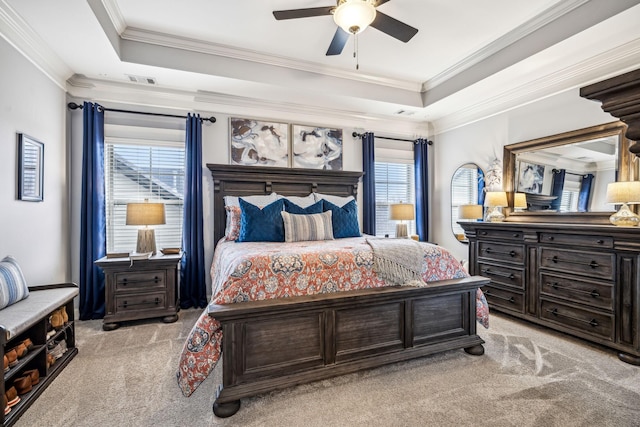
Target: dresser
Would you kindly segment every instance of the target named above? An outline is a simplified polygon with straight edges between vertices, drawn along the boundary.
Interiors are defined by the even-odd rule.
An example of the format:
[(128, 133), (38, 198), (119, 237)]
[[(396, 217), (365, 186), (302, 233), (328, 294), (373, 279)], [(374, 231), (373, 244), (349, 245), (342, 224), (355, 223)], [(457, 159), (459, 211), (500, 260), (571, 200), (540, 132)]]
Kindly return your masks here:
[(492, 309), (618, 350), (620, 360), (640, 366), (640, 229), (600, 225), (554, 223), (482, 222), (461, 222), (469, 243), (469, 262), (470, 274), (484, 276), (491, 279), (491, 283), (482, 288)]
[(165, 323), (175, 322), (178, 318), (178, 264), (182, 255), (165, 255), (159, 254), (146, 259), (132, 261), (128, 258), (110, 258), (104, 257), (96, 261), (97, 265), (102, 268), (105, 274), (105, 301), (106, 307), (103, 322), (103, 330), (108, 331), (118, 328), (121, 322), (126, 321), (161, 317)]

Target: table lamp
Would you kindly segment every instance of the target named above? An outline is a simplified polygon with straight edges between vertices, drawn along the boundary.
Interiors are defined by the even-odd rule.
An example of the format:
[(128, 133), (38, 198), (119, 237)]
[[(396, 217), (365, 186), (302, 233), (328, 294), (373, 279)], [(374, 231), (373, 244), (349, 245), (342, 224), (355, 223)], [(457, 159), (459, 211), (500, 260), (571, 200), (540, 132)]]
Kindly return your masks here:
[(473, 204), (468, 204), (466, 205), (459, 205), (458, 216), (459, 219), (472, 220), (483, 219), (483, 208), (481, 205)]
[(526, 194), (524, 193), (514, 193), (514, 212), (521, 212), (525, 210), (526, 210), (527, 206)]
[(613, 204), (620, 204), (622, 205), (617, 212), (610, 216), (610, 221), (613, 225), (620, 226), (637, 226), (640, 222), (640, 218), (633, 212), (629, 209), (628, 204), (640, 204), (640, 181), (622, 181), (608, 184), (606, 194), (606, 202)]
[(156, 255), (156, 246), (154, 229), (147, 226), (152, 225), (158, 225), (165, 224), (165, 205), (162, 203), (153, 203), (146, 202), (142, 203), (131, 203), (127, 204), (126, 219), (126, 225), (140, 225), (145, 226), (138, 230), (136, 252), (141, 253), (146, 253), (150, 252)]
[(490, 192), (492, 191), (486, 193), (485, 202), (485, 206), (488, 207), (487, 213), (484, 221), (491, 222), (502, 222), (505, 218), (500, 208), (508, 206), (506, 192), (502, 191)]
[(405, 224), (401, 221), (408, 220), (413, 220), (415, 216), (415, 212), (414, 205), (409, 203), (401, 203), (395, 204), (390, 204), (390, 214), (389, 216), (391, 220), (400, 221), (396, 226), (396, 238), (408, 238), (407, 224)]

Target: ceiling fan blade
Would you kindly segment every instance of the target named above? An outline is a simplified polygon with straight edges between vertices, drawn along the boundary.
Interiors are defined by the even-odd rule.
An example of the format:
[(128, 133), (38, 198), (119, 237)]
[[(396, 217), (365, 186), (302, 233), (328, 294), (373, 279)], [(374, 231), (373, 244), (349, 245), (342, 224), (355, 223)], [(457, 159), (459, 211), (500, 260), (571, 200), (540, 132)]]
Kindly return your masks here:
[(327, 7), (321, 7), (289, 10), (273, 11), (273, 14), (276, 20), (281, 20), (302, 18), (319, 16), (330, 15), (337, 6), (329, 6)]
[(326, 56), (339, 55), (342, 51), (349, 37), (349, 33), (348, 33), (341, 28), (339, 26), (336, 31), (329, 47), (326, 53)]
[(377, 11), (375, 20), (369, 25), (393, 37), (406, 43), (418, 32), (418, 29), (414, 28), (383, 13)]

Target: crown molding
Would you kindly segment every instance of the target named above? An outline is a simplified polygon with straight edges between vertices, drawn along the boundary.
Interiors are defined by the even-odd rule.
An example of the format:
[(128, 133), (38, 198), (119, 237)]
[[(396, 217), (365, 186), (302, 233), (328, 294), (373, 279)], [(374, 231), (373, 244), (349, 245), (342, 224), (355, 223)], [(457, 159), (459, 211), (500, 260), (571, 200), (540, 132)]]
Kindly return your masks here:
[(0, 0), (0, 35), (56, 85), (64, 90), (66, 79), (72, 74), (72, 70), (64, 63), (36, 33), (5, 0)]
[(114, 28), (118, 34), (122, 34), (126, 30), (127, 26), (124, 17), (121, 12), (116, 0), (102, 0), (103, 5), (112, 24), (113, 24)]

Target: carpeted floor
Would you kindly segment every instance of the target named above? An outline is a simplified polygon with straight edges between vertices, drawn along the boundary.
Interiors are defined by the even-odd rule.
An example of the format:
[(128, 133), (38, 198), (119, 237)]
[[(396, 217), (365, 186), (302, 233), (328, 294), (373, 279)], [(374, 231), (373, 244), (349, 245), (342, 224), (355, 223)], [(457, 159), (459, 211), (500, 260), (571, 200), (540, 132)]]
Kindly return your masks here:
[(241, 410), (231, 418), (219, 419), (212, 414), (213, 393), (220, 380), (220, 364), (214, 374), (189, 398), (183, 398), (175, 379), (178, 357), (187, 334), (201, 310), (182, 310), (178, 322), (167, 325), (155, 320), (129, 323), (116, 331), (102, 332), (101, 321), (78, 322), (76, 335), (79, 354), (16, 424), (20, 427), (40, 425), (55, 426), (345, 426), (564, 426), (640, 426), (640, 368), (620, 362), (613, 352), (499, 315), (492, 316), (490, 329), (478, 328), (485, 342), (485, 356), (475, 357), (458, 350), (275, 392), (243, 400)]

